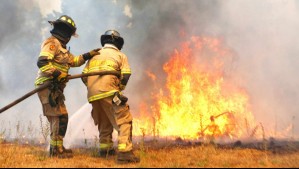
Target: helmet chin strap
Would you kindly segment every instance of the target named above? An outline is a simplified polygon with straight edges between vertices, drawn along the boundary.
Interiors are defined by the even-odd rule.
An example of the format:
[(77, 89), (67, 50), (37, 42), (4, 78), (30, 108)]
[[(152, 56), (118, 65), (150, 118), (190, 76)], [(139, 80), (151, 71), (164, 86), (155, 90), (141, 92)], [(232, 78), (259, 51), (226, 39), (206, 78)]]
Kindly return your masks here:
[(52, 35), (58, 39), (63, 47), (66, 48), (66, 44), (70, 41), (71, 37), (69, 38), (65, 38), (59, 35), (60, 34), (53, 33), (51, 32)]

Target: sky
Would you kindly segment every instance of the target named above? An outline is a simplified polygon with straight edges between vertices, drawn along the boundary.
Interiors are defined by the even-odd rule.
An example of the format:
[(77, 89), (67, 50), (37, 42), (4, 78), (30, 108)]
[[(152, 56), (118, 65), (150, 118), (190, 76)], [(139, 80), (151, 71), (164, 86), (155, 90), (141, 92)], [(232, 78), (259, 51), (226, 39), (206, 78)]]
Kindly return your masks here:
[[(113, 29), (119, 31), (125, 42), (122, 50), (128, 57), (133, 73), (125, 92), (128, 97), (133, 115), (138, 113), (139, 101), (144, 101), (150, 104), (149, 95), (154, 88), (145, 72), (149, 71), (161, 75), (160, 79), (165, 78), (162, 68), (164, 63), (169, 59), (169, 54), (179, 47), (181, 42), (193, 36), (208, 36), (220, 38), (235, 54), (235, 59), (230, 65), (230, 76), (234, 77), (235, 84), (245, 89), (250, 97), (249, 101), (254, 115), (257, 121), (263, 123), (265, 127), (283, 130), (293, 123), (295, 133), (299, 133), (299, 80), (297, 70), (299, 63), (299, 32), (299, 5), (297, 0), (229, 0), (225, 1), (217, 0), (170, 0), (166, 1), (148, 0), (48, 0), (0, 0), (0, 19), (1, 23), (0, 32), (0, 107), (3, 107), (30, 91), (34, 89), (34, 82), (38, 69), (36, 64), (41, 44), (50, 34), (51, 27), (48, 21), (53, 20), (64, 14), (71, 16), (77, 25), (78, 38), (72, 38), (68, 45), (72, 54), (78, 55), (100, 47), (100, 37), (106, 30)], [(39, 118), (42, 113), (42, 107), (36, 94), (1, 114), (0, 119), (2, 126), (13, 125), (19, 121), (25, 124), (31, 122), (38, 126)], [(65, 91), (67, 108), (70, 116), (87, 103), (86, 88), (80, 80), (74, 80), (69, 82)], [(83, 67), (70, 69), (71, 74), (80, 74)], [(184, 38), (180, 35), (184, 31)]]

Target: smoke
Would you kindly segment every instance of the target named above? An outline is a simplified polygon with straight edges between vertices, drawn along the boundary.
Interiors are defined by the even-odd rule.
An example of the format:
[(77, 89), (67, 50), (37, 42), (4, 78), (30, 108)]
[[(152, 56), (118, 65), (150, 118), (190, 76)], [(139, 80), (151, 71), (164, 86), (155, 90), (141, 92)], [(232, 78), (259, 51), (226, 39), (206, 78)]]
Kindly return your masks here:
[[(263, 2), (247, 1), (237, 2), (233, 1), (229, 1), (229, 3), (225, 3), (221, 9), (221, 17), (222, 23), (226, 22), (221, 32), (225, 37), (228, 43), (237, 53), (239, 57), (235, 71), (235, 75), (242, 86), (246, 87), (250, 95), (251, 103), (255, 117), (269, 128), (280, 130), (286, 129), (291, 124), (298, 124), (298, 119), (294, 122), (293, 117), (298, 117), (299, 113), (298, 107), (299, 103), (298, 96), (299, 92), (298, 87), (299, 81), (296, 77), (295, 68), (299, 60), (295, 57), (299, 51), (296, 45), (298, 42), (298, 35), (297, 30), (299, 23), (297, 19), (298, 15), (298, 3), (295, 1), (261, 1)], [(299, 132), (298, 125), (296, 131)]]
[[(296, 68), (299, 63), (297, 46), (299, 40), (297, 31), (299, 27), (298, 1), (268, 0), (246, 0), (242, 1), (230, 0), (224, 2), (219, 0), (201, 1), (191, 0), (187, 1), (183, 0), (163, 1), (143, 0), (133, 1), (129, 0), (123, 1), (96, 1), (88, 0), (84, 1), (74, 0), (56, 1), (18, 0), (14, 1), (2, 0), (0, 8), (2, 25), (0, 29), (0, 60), (2, 64), (0, 68), (0, 106), (2, 107), (34, 88), (34, 81), (37, 71), (36, 61), (39, 53), (41, 43), (49, 34), (50, 26), (46, 21), (55, 19), (64, 14), (70, 15), (76, 22), (79, 38), (73, 38), (68, 45), (74, 55), (78, 55), (100, 46), (100, 35), (109, 29), (117, 29), (125, 40), (123, 51), (128, 57), (133, 73), (125, 92), (129, 98), (129, 102), (133, 115), (138, 115), (140, 102), (151, 104), (150, 94), (155, 86), (146, 74), (146, 70), (158, 75), (156, 80), (164, 84), (165, 78), (162, 68), (175, 48), (179, 48), (180, 43), (185, 40), (189, 40), (191, 36), (206, 36), (219, 37), (230, 48), (235, 52), (236, 58), (226, 66), (231, 70), (229, 75), (234, 81), (236, 85), (245, 88), (250, 96), (250, 104), (257, 121), (262, 123), (270, 129), (285, 130), (291, 123), (298, 124), (299, 114), (299, 83)], [(38, 125), (38, 118), (42, 111), (38, 98), (33, 96), (0, 115), (0, 120), (15, 121), (33, 121)], [(70, 117), (86, 103), (86, 88), (79, 80), (69, 81), (65, 92), (66, 102)], [(83, 68), (72, 68), (70, 74), (80, 74)], [(293, 132), (298, 133), (298, 125)]]
[(132, 13), (129, 5), (125, 5), (123, 13), (130, 18), (132, 18)]
[[(255, 118), (270, 130), (285, 131), (291, 124), (298, 124), (299, 107), (298, 88), (297, 88), (299, 81), (296, 77), (296, 68), (298, 64), (297, 53), (298, 35), (297, 31), (299, 24), (298, 19), (298, 3), (295, 1), (283, 1), (279, 0), (273, 1), (235, 1), (233, 0), (229, 1), (178, 1), (153, 3), (153, 1), (133, 1), (132, 6), (132, 12), (134, 16), (133, 26), (131, 34), (138, 34), (140, 47), (133, 51), (139, 58), (135, 58), (138, 63), (138, 70), (144, 70), (138, 79), (136, 85), (139, 85), (139, 95), (132, 96), (150, 103), (150, 93), (152, 89), (150, 78), (146, 77), (145, 70), (149, 70), (158, 76), (160, 83), (166, 78), (161, 73), (162, 66), (169, 57), (169, 55), (174, 49), (179, 47), (179, 43), (189, 38), (194, 35), (199, 36), (208, 36), (219, 37), (229, 47), (234, 51), (236, 56), (231, 63), (224, 65), (230, 69), (230, 78), (233, 78), (236, 85), (246, 89), (250, 97), (250, 104)], [(298, 127), (294, 126), (292, 133), (298, 133)], [(292, 136), (289, 131), (288, 136)]]
[[(14, 100), (34, 89), (34, 81), (37, 74), (37, 68), (36, 63), (39, 52), (42, 35), (42, 30), (44, 29), (46, 22), (45, 17), (51, 14), (51, 10), (55, 11), (54, 6), (40, 7), (44, 3), (34, 0), (19, 0), (13, 1), (5, 0), (1, 0), (1, 4), (0, 9), (1, 13), (0, 18), (2, 25), (0, 29), (0, 59), (1, 63), (0, 72), (0, 104), (1, 108), (10, 103)], [(38, 125), (38, 119), (41, 107), (35, 95), (11, 109), (1, 115), (0, 119), (13, 126), (19, 121), (23, 128), (32, 122), (35, 126)], [(10, 129), (15, 131), (15, 126)], [(1, 125), (2, 129), (5, 125)]]
[[(140, 44), (139, 46), (131, 49), (136, 57), (134, 59), (136, 63), (137, 73), (136, 85), (139, 85), (138, 95), (132, 96), (137, 100), (141, 100), (151, 105), (151, 99), (150, 94), (154, 88), (151, 80), (147, 76), (145, 71), (149, 71), (157, 75), (159, 75), (157, 81), (161, 82), (163, 85), (165, 81), (165, 74), (163, 74), (163, 66), (169, 58), (169, 56), (175, 48), (178, 48), (181, 42), (195, 35), (201, 35), (207, 32), (203, 31), (209, 27), (207, 16), (210, 20), (214, 20), (217, 2), (215, 1), (172, 1), (172, 3), (164, 1), (157, 3), (153, 1), (133, 1), (132, 6), (132, 10), (134, 15), (133, 22), (133, 28), (128, 32), (131, 34), (135, 34), (139, 31), (138, 38), (134, 39), (136, 44)], [(185, 33), (185, 37), (181, 35)]]
[(40, 12), (43, 18), (47, 17), (49, 14), (53, 14), (55, 12), (61, 13), (62, 12), (61, 5), (61, 0), (44, 1), (34, 0), (34, 3), (37, 3), (40, 10)]

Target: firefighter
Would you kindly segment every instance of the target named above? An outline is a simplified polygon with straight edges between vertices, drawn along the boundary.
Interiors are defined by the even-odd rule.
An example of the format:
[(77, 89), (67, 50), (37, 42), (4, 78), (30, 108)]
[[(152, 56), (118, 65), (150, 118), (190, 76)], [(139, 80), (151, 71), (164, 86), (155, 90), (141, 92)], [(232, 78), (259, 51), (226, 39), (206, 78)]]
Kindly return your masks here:
[(87, 87), (88, 93), (88, 100), (92, 105), (92, 115), (95, 125), (98, 125), (100, 148), (98, 155), (100, 157), (107, 157), (110, 155), (114, 155), (117, 153), (113, 147), (112, 134), (114, 128), (118, 133), (118, 144), (117, 163), (136, 163), (141, 160), (133, 154), (132, 135), (132, 116), (130, 112), (129, 106), (126, 102), (127, 98), (123, 95), (121, 93), (125, 88), (129, 79), (131, 74), (131, 70), (129, 65), (127, 56), (121, 52), (122, 47), (124, 43), (124, 40), (116, 30), (107, 30), (101, 37), (102, 50), (100, 54), (95, 56), (90, 60), (87, 63), (82, 73), (87, 73), (99, 71), (119, 71), (122, 75), (119, 77), (110, 74), (99, 76), (93, 76), (82, 78), (83, 81)]
[(76, 31), (76, 26), (74, 20), (70, 17), (66, 15), (63, 15), (54, 21), (48, 21), (54, 27), (50, 32), (52, 36), (51, 36), (44, 41), (41, 46), (41, 51), (38, 58), (37, 65), (39, 69), (37, 77), (35, 81), (35, 86), (37, 87), (51, 83), (50, 87), (39, 92), (38, 95), (42, 105), (43, 113), (47, 118), (50, 124), (51, 135), (50, 136), (50, 157), (67, 158), (73, 157), (72, 150), (66, 149), (63, 145), (63, 139), (67, 131), (68, 119), (68, 113), (64, 103), (65, 99), (63, 92), (67, 82), (67, 78), (70, 67), (78, 67), (84, 64), (87, 60), (91, 59), (94, 55), (99, 54), (99, 49), (96, 49), (84, 54), (77, 56), (75, 56), (68, 51), (66, 47), (72, 36), (77, 36)]

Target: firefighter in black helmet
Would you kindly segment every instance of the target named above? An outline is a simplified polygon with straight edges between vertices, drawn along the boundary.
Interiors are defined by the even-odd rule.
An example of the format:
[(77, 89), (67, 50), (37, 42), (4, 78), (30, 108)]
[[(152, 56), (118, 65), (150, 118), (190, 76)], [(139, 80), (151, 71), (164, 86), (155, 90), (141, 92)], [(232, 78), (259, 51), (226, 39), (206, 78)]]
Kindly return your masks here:
[(93, 76), (82, 78), (83, 81), (87, 87), (88, 91), (88, 100), (92, 105), (92, 117), (96, 125), (98, 125), (100, 147), (99, 156), (105, 158), (110, 155), (114, 155), (116, 151), (113, 147), (112, 134), (114, 128), (118, 131), (118, 135), (117, 162), (122, 164), (127, 163), (136, 163), (140, 162), (140, 158), (134, 155), (133, 151), (132, 136), (132, 128), (133, 118), (131, 114), (129, 106), (127, 102), (128, 98), (121, 93), (125, 88), (131, 75), (131, 69), (128, 60), (128, 58), (121, 50), (125, 41), (116, 30), (107, 30), (101, 37), (101, 43), (103, 47), (100, 54), (95, 56), (90, 60), (87, 63), (82, 73), (86, 73), (98, 71), (121, 71), (121, 76), (119, 77), (109, 74), (98, 77)]
[(112, 44), (118, 48), (120, 50), (122, 49), (124, 42), (124, 40), (116, 30), (109, 30), (105, 32), (101, 37), (101, 45), (104, 46), (106, 44)]
[(50, 32), (52, 35), (43, 42), (41, 46), (41, 51), (37, 61), (37, 65), (39, 69), (38, 76), (35, 81), (36, 88), (37, 87), (51, 83), (51, 87), (38, 92), (38, 95), (43, 108), (43, 113), (47, 118), (50, 124), (51, 133), (50, 150), (50, 156), (52, 157), (67, 158), (72, 157), (72, 151), (63, 147), (63, 139), (67, 131), (68, 119), (68, 113), (64, 102), (65, 98), (63, 92), (67, 82), (66, 78), (67, 78), (70, 67), (78, 67), (84, 64), (84, 63), (95, 55), (99, 54), (99, 49), (92, 50), (89, 52), (76, 56), (70, 53), (66, 48), (67, 43), (69, 42), (72, 36), (76, 36), (76, 31), (77, 29), (74, 20), (70, 17), (66, 15), (63, 15), (54, 21), (48, 21), (54, 27)]
[(62, 15), (61, 17), (54, 21), (48, 21), (52, 26), (53, 24), (53, 28), (50, 32), (50, 33), (61, 41), (62, 41), (65, 46), (70, 40), (72, 36), (77, 37), (76, 30), (77, 30), (76, 25), (73, 19), (70, 17), (66, 15)]

